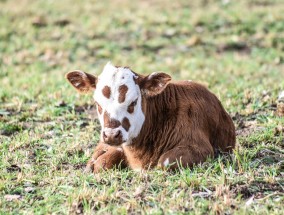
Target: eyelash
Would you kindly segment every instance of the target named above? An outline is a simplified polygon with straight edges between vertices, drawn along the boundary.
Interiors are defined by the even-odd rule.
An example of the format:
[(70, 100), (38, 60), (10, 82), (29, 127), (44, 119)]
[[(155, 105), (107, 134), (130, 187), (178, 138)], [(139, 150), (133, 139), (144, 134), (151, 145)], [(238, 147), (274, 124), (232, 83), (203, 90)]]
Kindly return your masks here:
[(134, 107), (137, 103), (137, 98), (136, 100), (132, 102), (129, 106)]

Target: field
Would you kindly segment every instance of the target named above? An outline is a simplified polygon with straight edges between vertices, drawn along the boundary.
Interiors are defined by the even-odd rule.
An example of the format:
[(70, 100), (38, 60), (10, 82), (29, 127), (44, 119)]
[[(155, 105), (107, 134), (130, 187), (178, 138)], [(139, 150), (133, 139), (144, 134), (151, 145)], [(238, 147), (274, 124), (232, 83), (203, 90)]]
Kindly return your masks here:
[[(284, 0), (228, 0), (216, 1), (212, 0), (176, 1), (149, 0), (141, 1), (121, 0), (113, 1), (37, 0), (0, 0), (0, 190), (0, 214), (192, 214), (284, 214), (284, 119), (277, 110), (277, 99), (284, 87)], [(109, 60), (114, 64), (129, 66), (138, 73), (147, 74), (157, 71), (163, 71), (172, 75), (173, 79), (194, 80), (205, 85), (216, 94), (232, 117), (236, 127), (238, 145), (233, 155), (224, 155), (191, 169), (180, 169), (178, 173), (171, 173), (156, 169), (143, 172), (116, 169), (95, 175), (82, 172), (98, 140), (100, 128), (91, 95), (79, 95), (67, 82), (64, 77), (65, 73), (77, 69), (98, 75)]]

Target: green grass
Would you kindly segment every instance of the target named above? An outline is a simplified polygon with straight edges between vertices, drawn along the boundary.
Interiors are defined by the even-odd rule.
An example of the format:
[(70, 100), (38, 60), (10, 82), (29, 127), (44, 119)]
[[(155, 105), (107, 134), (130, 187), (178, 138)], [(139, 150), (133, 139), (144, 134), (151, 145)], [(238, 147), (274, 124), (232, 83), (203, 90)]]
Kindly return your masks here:
[[(283, 214), (284, 196), (284, 138), (283, 130), (284, 120), (275, 113), (278, 94), (284, 89), (284, 4), (283, 0), (197, 1), (182, 0), (173, 2), (169, 0), (139, 1), (122, 0), (118, 1), (59, 1), (45, 0), (31, 1), (1, 0), (0, 5), (0, 194), (0, 214), (77, 214), (108, 213), (183, 214)], [(155, 170), (139, 173), (128, 170), (113, 170), (95, 175), (83, 173), (83, 169), (99, 138), (99, 125), (95, 115), (91, 96), (78, 95), (63, 77), (66, 72), (76, 69), (99, 74), (105, 63), (110, 60), (116, 65), (128, 65), (136, 72), (145, 74), (157, 71), (163, 71), (172, 75), (174, 79), (191, 79), (207, 85), (219, 98), (234, 120), (238, 135), (238, 146), (233, 155), (212, 159), (192, 169), (182, 169), (176, 174)]]

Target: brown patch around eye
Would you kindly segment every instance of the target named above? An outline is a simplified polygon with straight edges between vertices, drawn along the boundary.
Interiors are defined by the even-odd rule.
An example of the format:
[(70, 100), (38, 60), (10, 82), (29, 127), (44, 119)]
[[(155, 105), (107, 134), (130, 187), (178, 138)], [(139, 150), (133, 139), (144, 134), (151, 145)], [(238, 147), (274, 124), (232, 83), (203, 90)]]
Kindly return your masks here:
[(123, 85), (119, 86), (119, 90), (118, 88), (119, 94), (118, 101), (119, 103), (123, 103), (125, 100), (126, 94), (128, 90), (128, 87), (126, 85)]
[(127, 110), (130, 114), (134, 112), (134, 109), (137, 103), (137, 100), (139, 99), (137, 99), (131, 103), (128, 107)]
[(102, 107), (97, 103), (96, 102), (98, 112), (100, 113), (98, 114), (102, 114)]
[(122, 127), (127, 131), (128, 131), (131, 125), (128, 119), (129, 118), (124, 117), (122, 121)]
[(102, 94), (107, 98), (109, 99), (111, 94), (111, 88), (109, 86), (105, 86), (102, 90)]

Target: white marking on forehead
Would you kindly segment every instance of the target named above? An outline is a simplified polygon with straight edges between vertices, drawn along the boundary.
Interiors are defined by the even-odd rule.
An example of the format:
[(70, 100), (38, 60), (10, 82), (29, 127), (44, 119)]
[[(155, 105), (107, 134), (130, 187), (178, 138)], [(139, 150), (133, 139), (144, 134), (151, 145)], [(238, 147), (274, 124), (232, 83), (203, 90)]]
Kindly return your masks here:
[(129, 68), (121, 67), (116, 67), (108, 63), (104, 68), (102, 73), (100, 74), (98, 78), (97, 89), (94, 96), (97, 101), (98, 102), (102, 102), (103, 98), (99, 95), (101, 90), (106, 86), (110, 87), (111, 89), (111, 102), (113, 102), (113, 100), (118, 100), (119, 92), (118, 90), (120, 86), (125, 85), (127, 86), (128, 90), (126, 96), (126, 103), (130, 100), (136, 99), (138, 94), (139, 94), (140, 89), (139, 88), (134, 81), (135, 75)]
[[(125, 96), (125, 103), (127, 104), (133, 102), (140, 94), (140, 89), (138, 85), (137, 86), (134, 80), (135, 76), (135, 75), (129, 68), (121, 67), (116, 67), (108, 63), (104, 68), (102, 73), (99, 75), (96, 90), (94, 96), (95, 100), (100, 104), (105, 107), (109, 105), (111, 102), (112, 106), (116, 103), (119, 103), (119, 87), (123, 85), (127, 86), (128, 90)], [(107, 102), (106, 99), (101, 95), (102, 93), (102, 89), (106, 86), (107, 86), (111, 88), (111, 93), (110, 98)]]
[(113, 84), (117, 85), (119, 84), (121, 85), (134, 82), (133, 77), (135, 76), (133, 72), (128, 68), (120, 67), (116, 67), (109, 63), (108, 62), (104, 68), (102, 73), (100, 74), (98, 78), (99, 78), (98, 84), (102, 83), (104, 84), (109, 83), (107, 84), (111, 86)]

